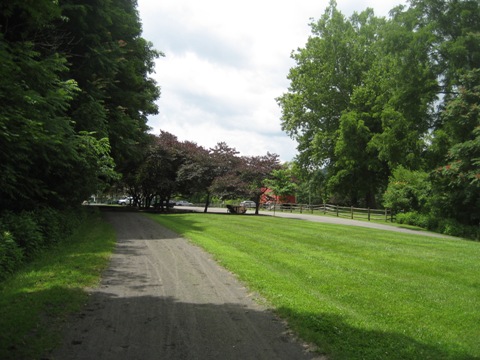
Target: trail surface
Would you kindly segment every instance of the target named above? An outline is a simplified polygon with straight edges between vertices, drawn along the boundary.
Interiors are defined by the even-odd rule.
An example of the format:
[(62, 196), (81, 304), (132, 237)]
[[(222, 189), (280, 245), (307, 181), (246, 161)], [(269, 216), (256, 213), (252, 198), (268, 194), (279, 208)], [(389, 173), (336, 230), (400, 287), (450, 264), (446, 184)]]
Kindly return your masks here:
[(306, 347), (295, 341), (282, 321), (261, 305), (254, 298), (231, 274), (217, 264), (207, 253), (170, 231), (142, 215), (132, 212), (106, 212), (105, 216), (117, 231), (118, 243), (109, 267), (104, 274), (99, 288), (91, 290), (90, 300), (83, 311), (70, 321), (65, 330), (63, 345), (51, 354), (50, 359), (100, 359), (104, 360), (201, 359), (313, 359), (314, 355), (306, 351)]
[[(404, 233), (408, 234), (442, 238), (456, 239), (455, 237), (427, 231), (411, 229), (385, 224), (338, 217), (317, 215), (313, 215), (306, 213), (301, 214), (299, 213), (291, 213), (287, 211), (280, 211), (274, 212), (270, 211), (260, 210), (260, 215), (288, 218), (317, 222), (342, 225), (363, 227), (381, 230), (383, 230)], [(204, 208), (196, 206), (182, 206), (181, 209), (190, 211), (203, 212)], [(208, 213), (227, 213), (226, 208), (208, 208)], [(254, 214), (254, 209), (249, 208), (246, 214)]]

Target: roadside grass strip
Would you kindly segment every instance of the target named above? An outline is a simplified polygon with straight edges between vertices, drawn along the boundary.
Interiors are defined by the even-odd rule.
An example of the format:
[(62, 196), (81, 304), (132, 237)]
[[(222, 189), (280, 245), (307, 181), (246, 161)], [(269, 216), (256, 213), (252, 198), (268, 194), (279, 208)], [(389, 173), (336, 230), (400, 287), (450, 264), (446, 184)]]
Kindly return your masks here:
[(13, 359), (40, 359), (45, 352), (52, 349), (58, 342), (60, 338), (60, 327), (70, 313), (80, 310), (88, 298), (88, 293), (83, 289), (97, 285), (101, 274), (106, 267), (115, 244), (115, 235), (111, 226), (102, 221), (99, 214), (95, 214), (75, 234), (54, 248), (46, 251), (39, 256), (38, 260), (30, 263), (7, 280), (0, 284), (0, 359), (6, 360)]
[(236, 216), (217, 214), (181, 214), (155, 215), (149, 214), (152, 218), (204, 248), (213, 255), (220, 264), (237, 275), (250, 289), (261, 294), (278, 314), (288, 320), (289, 325), (303, 340), (315, 344), (319, 352), (327, 355), (331, 359), (480, 359), (480, 243), (458, 239), (441, 239), (349, 226), (317, 223), (299, 220), (258, 216)]

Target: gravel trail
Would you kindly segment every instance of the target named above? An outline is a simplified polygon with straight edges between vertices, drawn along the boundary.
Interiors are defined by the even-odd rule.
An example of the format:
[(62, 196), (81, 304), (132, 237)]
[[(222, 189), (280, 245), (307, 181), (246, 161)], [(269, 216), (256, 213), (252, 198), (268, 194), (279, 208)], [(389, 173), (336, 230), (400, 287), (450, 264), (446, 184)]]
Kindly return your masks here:
[(135, 212), (107, 212), (105, 216), (114, 227), (117, 233), (118, 242), (109, 267), (104, 273), (99, 287), (91, 290), (91, 296), (83, 311), (73, 317), (66, 326), (63, 345), (51, 354), (50, 359), (66, 360), (71, 359), (133, 360), (168, 359), (314, 359), (315, 355), (293, 338), (283, 322), (259, 303), (235, 277), (217, 264), (206, 252), (153, 221)]

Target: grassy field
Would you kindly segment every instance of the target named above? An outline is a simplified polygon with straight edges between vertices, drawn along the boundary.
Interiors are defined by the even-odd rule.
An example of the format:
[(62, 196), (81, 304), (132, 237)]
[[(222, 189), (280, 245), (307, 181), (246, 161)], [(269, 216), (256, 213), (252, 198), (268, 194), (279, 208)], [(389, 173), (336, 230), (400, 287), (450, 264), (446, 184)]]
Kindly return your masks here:
[(319, 351), (334, 359), (480, 359), (480, 243), (462, 240), (450, 240), (408, 235), (363, 228), (316, 223), (298, 220), (257, 216), (239, 216), (216, 214), (172, 214), (168, 215), (150, 215), (153, 219), (183, 235), (213, 254), (220, 263), (233, 272), (253, 290), (258, 291), (279, 314), (287, 319), (291, 327), (305, 340), (318, 346)]
[(88, 296), (83, 288), (95, 285), (99, 280), (101, 272), (106, 266), (115, 243), (115, 235), (111, 227), (102, 222), (98, 214), (97, 218), (92, 217), (87, 224), (83, 225), (81, 230), (56, 248), (42, 254), (40, 259), (29, 264), (23, 269), (12, 277), (0, 284), (0, 359), (4, 360), (15, 359), (40, 359), (43, 353), (54, 346), (59, 338), (59, 327), (68, 314), (81, 308)]

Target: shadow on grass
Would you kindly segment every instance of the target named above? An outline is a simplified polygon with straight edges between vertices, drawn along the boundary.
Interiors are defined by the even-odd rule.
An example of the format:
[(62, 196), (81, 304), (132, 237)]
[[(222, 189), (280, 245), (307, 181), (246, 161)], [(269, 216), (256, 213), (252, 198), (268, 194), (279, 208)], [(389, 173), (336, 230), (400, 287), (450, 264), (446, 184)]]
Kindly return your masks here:
[(408, 336), (397, 333), (360, 329), (347, 324), (342, 317), (334, 314), (323, 314), (305, 313), (289, 308), (283, 307), (278, 309), (278, 313), (287, 318), (294, 329), (301, 327), (300, 336), (307, 341), (316, 343), (319, 347), (333, 359), (368, 359), (397, 360), (414, 359), (423, 360), (427, 359), (436, 360), (444, 359), (455, 360), (478, 360), (480, 357), (466, 353), (460, 349), (446, 349), (420, 342)]
[[(41, 354), (47, 349), (51, 348), (59, 342), (60, 336), (59, 328), (64, 321), (66, 314), (73, 310), (79, 310), (87, 298), (87, 294), (81, 289), (70, 289), (62, 287), (54, 287), (46, 290), (31, 292), (2, 293), (2, 303), (8, 302), (8, 311), (0, 311), (0, 359), (5, 360), (34, 359), (39, 359)], [(28, 312), (24, 310), (28, 306)]]

